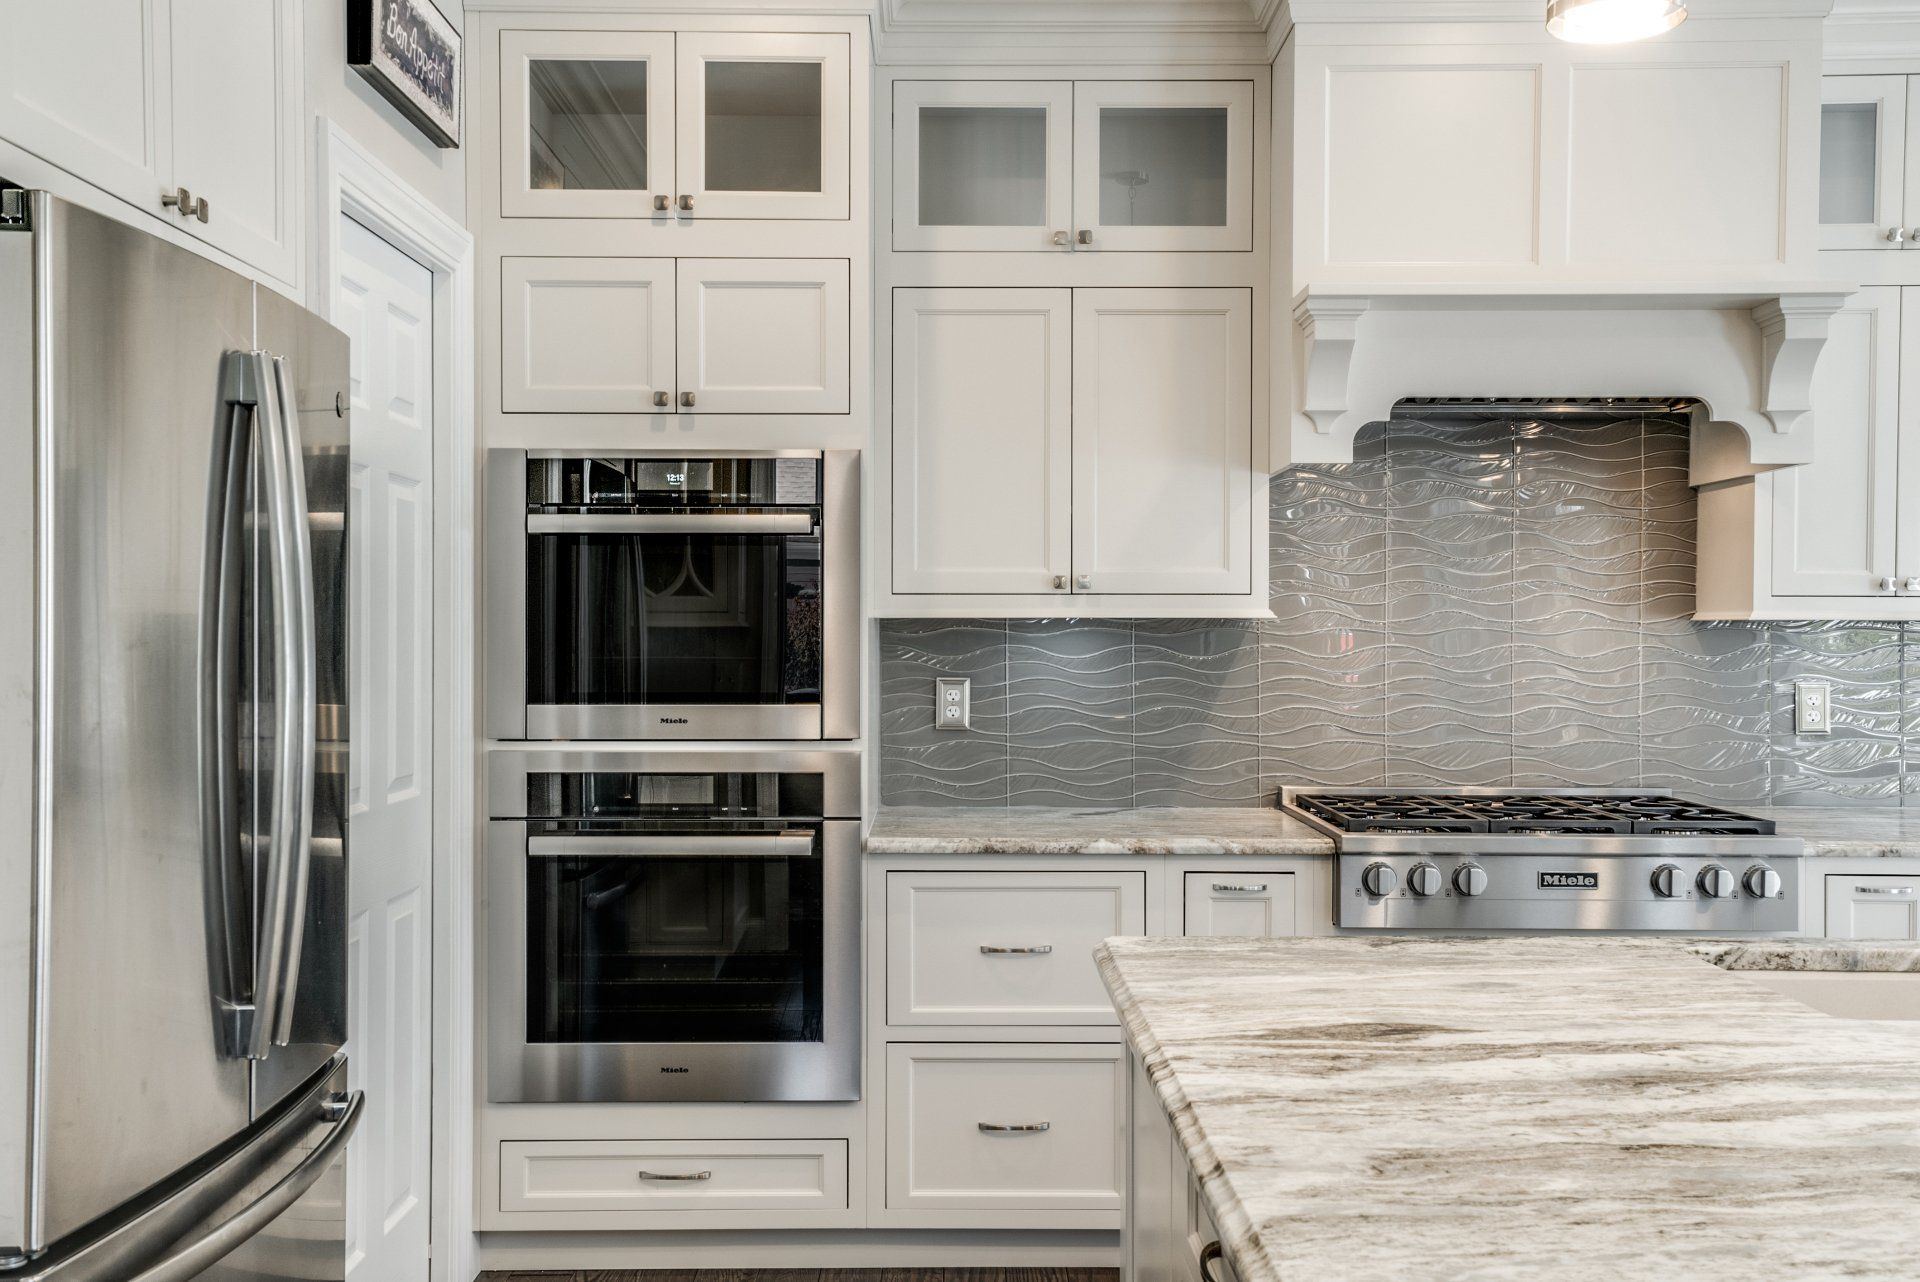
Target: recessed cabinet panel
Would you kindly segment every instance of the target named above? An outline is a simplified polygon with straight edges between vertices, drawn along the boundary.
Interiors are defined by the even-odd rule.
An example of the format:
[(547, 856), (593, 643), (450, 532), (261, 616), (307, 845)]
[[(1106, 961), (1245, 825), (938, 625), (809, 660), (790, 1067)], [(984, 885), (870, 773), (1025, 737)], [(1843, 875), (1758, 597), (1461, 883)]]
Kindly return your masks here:
[(1253, 90), (1250, 82), (1145, 82), (1101, 81), (1075, 83), (1074, 198), (1077, 249), (1243, 251), (1252, 249)]
[[(1529, 264), (1538, 261), (1540, 68), (1534, 66), (1450, 67), (1334, 67), (1327, 72), (1325, 205), (1321, 215), (1329, 264)], [(1418, 214), (1410, 217), (1408, 193), (1418, 193)]]
[(1239, 289), (1086, 289), (1074, 295), (1073, 557), (1075, 590), (1104, 593), (1225, 594), (1250, 592), (1253, 477), (1251, 463), (1251, 291)]
[(847, 218), (849, 198), (850, 96), (850, 50), (845, 34), (681, 33), (677, 37), (676, 132), (680, 212), (695, 218)]
[(675, 166), (672, 101), (674, 35), (666, 32), (505, 31), (501, 33), (501, 199), (503, 216), (596, 217), (665, 217), (653, 198), (674, 195)]
[(1895, 540), (1900, 491), (1900, 289), (1877, 287), (1860, 290), (1830, 322), (1830, 337), (1819, 358), (1811, 391), (1821, 445), (1818, 459), (1807, 464), (1774, 472), (1774, 593), (1783, 596), (1867, 596), (1881, 593), (1883, 581), (1897, 573)]
[(1912, 229), (1903, 225), (1909, 80), (1904, 76), (1843, 76), (1823, 80), (1819, 217), (1822, 249), (1900, 249)]
[(1064, 82), (947, 82), (901, 81), (894, 85), (894, 249), (899, 250), (1045, 250), (1062, 248), (1055, 235), (1069, 236), (1072, 226), (1072, 87)]
[(893, 561), (896, 592), (1034, 593), (1066, 589), (1070, 566), (1071, 372), (1071, 294), (1065, 289), (899, 289), (893, 298)]
[(1787, 68), (1779, 65), (1674, 64), (1656, 66), (1576, 65), (1572, 72), (1568, 202), (1568, 259), (1574, 265), (1645, 263), (1775, 263), (1782, 259), (1788, 196), (1784, 183)]
[(1297, 915), (1298, 899), (1295, 873), (1242, 871), (1221, 873), (1191, 872), (1184, 874), (1184, 935), (1188, 937), (1211, 937), (1220, 936), (1266, 938), (1290, 937), (1302, 933)]
[(846, 1140), (616, 1140), (510, 1141), (500, 1144), (501, 1206), (502, 1211), (619, 1211), (840, 1209), (847, 1205), (847, 1144)]
[(165, 56), (156, 57), (161, 14), (155, 0), (64, 0), (60, 3), (8, 4), (0, 33), (0, 137), (108, 190), (141, 208), (157, 209), (166, 165), (158, 121), (157, 79), (165, 69)]
[(565, 258), (506, 258), (502, 260), (502, 409), (507, 412), (672, 413), (674, 385), (674, 260), (667, 259)]
[(1896, 875), (1849, 875), (1827, 874), (1825, 934), (1830, 938), (1920, 940), (1920, 877)]
[(836, 259), (684, 259), (679, 261), (679, 401), (682, 410), (711, 413), (847, 413), (849, 390), (849, 286), (847, 261)]

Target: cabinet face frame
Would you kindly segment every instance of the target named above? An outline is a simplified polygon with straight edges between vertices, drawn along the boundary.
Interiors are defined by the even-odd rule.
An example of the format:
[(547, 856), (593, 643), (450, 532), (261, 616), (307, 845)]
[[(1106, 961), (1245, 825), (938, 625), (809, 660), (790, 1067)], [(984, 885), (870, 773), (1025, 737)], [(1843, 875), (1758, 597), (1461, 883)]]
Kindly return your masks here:
[[(891, 121), (893, 170), (893, 248), (897, 251), (1065, 251), (1069, 247), (1054, 243), (1057, 232), (1071, 240), (1073, 224), (1073, 85), (1065, 81), (896, 80)], [(1045, 112), (1043, 211), (1040, 225), (923, 225), (920, 220), (920, 189), (922, 170), (920, 111), (926, 107), (978, 107), (986, 109), (1038, 109)]]
[[(1075, 81), (1074, 88), (1073, 180), (1075, 251), (1189, 251), (1242, 252), (1253, 250), (1254, 86), (1250, 80), (1182, 81)], [(1105, 108), (1224, 108), (1227, 121), (1225, 192), (1226, 223), (1222, 226), (1109, 226), (1100, 221), (1101, 111)], [(1092, 243), (1083, 247), (1077, 241), (1082, 232), (1091, 232)]]
[[(605, 413), (672, 414), (675, 398), (675, 262), (670, 258), (612, 258), (504, 257), (501, 261), (501, 406), (504, 413)], [(649, 342), (635, 336), (632, 353), (634, 378), (628, 383), (569, 386), (539, 383), (531, 367), (534, 327), (529, 311), (531, 292), (543, 284), (578, 287), (587, 290), (638, 286), (648, 291)], [(655, 404), (658, 392), (667, 392), (667, 406)]]
[[(849, 40), (845, 35), (822, 33), (682, 32), (676, 37), (675, 126), (678, 198), (692, 200), (692, 209), (677, 211), (679, 216), (695, 219), (811, 219), (846, 220), (849, 216), (851, 62)], [(710, 62), (761, 62), (818, 63), (821, 77), (820, 155), (820, 192), (709, 190), (706, 186), (706, 65)]]
[(1891, 228), (1904, 227), (1903, 210), (1916, 207), (1907, 190), (1920, 176), (1909, 172), (1910, 77), (1898, 75), (1826, 76), (1822, 82), (1822, 107), (1833, 105), (1872, 106), (1876, 120), (1874, 220), (1870, 223), (1820, 223), (1820, 247), (1824, 250), (1847, 249), (1898, 250), (1907, 243), (1890, 241), (1886, 236)]
[[(1898, 310), (1900, 335), (1897, 359), (1899, 457), (1896, 488), (1900, 500), (1894, 512), (1895, 531), (1894, 548), (1895, 572), (1903, 583), (1920, 576), (1920, 287), (1901, 288)], [(1920, 597), (1908, 594), (1915, 603), (1916, 617), (1920, 617)]]
[[(678, 260), (678, 382), (680, 397), (693, 396), (692, 413), (763, 414), (847, 414), (850, 394), (849, 263), (840, 259), (685, 258)], [(759, 285), (769, 289), (814, 289), (819, 296), (818, 329), (810, 335), (796, 330), (783, 336), (806, 344), (820, 376), (817, 384), (761, 387), (727, 386), (713, 381), (712, 358), (720, 348), (753, 351), (772, 350), (771, 335), (764, 333), (716, 333), (707, 306), (708, 290)]]
[[(664, 221), (673, 215), (653, 209), (656, 195), (674, 195), (674, 124), (675, 36), (669, 32), (502, 29), (498, 64), (500, 207), (502, 217), (652, 218)], [(542, 60), (635, 61), (647, 63), (647, 188), (643, 190), (536, 189), (531, 186), (531, 62)]]

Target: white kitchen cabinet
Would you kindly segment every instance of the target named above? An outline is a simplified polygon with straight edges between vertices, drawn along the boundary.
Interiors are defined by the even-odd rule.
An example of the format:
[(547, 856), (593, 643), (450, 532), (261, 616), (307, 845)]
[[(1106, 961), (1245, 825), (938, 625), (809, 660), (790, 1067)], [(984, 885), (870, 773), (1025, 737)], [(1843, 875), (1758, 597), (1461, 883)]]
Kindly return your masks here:
[(1183, 936), (1192, 937), (1222, 936), (1268, 938), (1291, 937), (1305, 933), (1306, 924), (1300, 917), (1302, 905), (1295, 874), (1291, 871), (1237, 870), (1224, 872), (1188, 872), (1184, 874)]
[(896, 81), (893, 126), (895, 251), (1250, 251), (1253, 247), (1253, 83), (1246, 81), (1017, 81)]
[(509, 413), (572, 413), (843, 414), (848, 411), (850, 382), (848, 263), (839, 259), (703, 259), (511, 257), (501, 259), (502, 410)]
[(1073, 86), (1067, 81), (897, 81), (894, 86), (892, 141), (895, 251), (1025, 251), (1058, 249), (1070, 244), (1073, 222)]
[(1920, 129), (1914, 128), (1916, 107), (1920, 102), (1920, 76), (1888, 75), (1826, 77), (1822, 87), (1820, 202), (1821, 248), (1899, 250), (1920, 241)]
[(1920, 875), (1853, 874), (1825, 876), (1826, 892), (1825, 935), (1831, 938), (1920, 940)]
[(1062, 1213), (1098, 1212), (1103, 1223), (1123, 1209), (1127, 1145), (1126, 1110), (1128, 1096), (1124, 1047), (1116, 1044), (895, 1044), (887, 1047), (886, 1142), (886, 1202), (892, 1210), (994, 1212), (1002, 1227), (1025, 1227), (1037, 1214), (1052, 1213), (1059, 1228), (1073, 1225)]
[(1031, 593), (1066, 590), (1071, 567), (1072, 295), (1067, 289), (900, 289), (893, 296), (893, 582), (896, 591), (947, 593)]
[(673, 259), (619, 258), (509, 257), (502, 259), (502, 409), (508, 412), (673, 413), (675, 403), (675, 264)]
[(681, 259), (678, 266), (679, 408), (702, 413), (778, 413), (845, 414), (849, 403), (849, 264), (841, 259)]
[(1699, 563), (1695, 614), (1703, 619), (1920, 619), (1920, 288), (1869, 287), (1859, 290), (1830, 322), (1831, 334), (1815, 368), (1811, 397), (1820, 450), (1816, 461), (1702, 488), (1699, 493)]
[(643, 1140), (505, 1141), (499, 1146), (501, 1211), (620, 1212), (639, 1214), (681, 1211), (842, 1209), (848, 1204), (848, 1143), (844, 1140)]
[[(295, 280), (299, 77), (296, 55), (299, 13), (293, 0), (74, 0), (70, 3), (11, 6), (0, 48), (0, 137), (286, 283)], [(161, 203), (182, 189), (191, 197), (184, 205)]]
[(1251, 291), (1231, 288), (1094, 289), (895, 290), (892, 541), (895, 592), (1025, 595), (1038, 607), (1048, 596), (1250, 595), (1256, 485), (1252, 461)]
[(501, 213), (506, 217), (697, 219), (848, 219), (851, 157), (851, 52), (845, 33), (667, 32), (555, 29), (501, 31), (500, 72)]

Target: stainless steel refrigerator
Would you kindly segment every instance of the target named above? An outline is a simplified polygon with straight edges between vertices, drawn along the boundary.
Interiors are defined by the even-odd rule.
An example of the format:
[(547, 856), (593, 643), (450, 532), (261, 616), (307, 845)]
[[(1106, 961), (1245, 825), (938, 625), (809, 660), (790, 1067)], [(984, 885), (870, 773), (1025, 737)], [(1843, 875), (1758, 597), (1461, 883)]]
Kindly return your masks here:
[(346, 705), (345, 621), (348, 345), (343, 335), (273, 292), (150, 235), (38, 192), (0, 190), (0, 1282), (338, 1279), (344, 1275), (343, 1154), (363, 1102), (345, 1089)]

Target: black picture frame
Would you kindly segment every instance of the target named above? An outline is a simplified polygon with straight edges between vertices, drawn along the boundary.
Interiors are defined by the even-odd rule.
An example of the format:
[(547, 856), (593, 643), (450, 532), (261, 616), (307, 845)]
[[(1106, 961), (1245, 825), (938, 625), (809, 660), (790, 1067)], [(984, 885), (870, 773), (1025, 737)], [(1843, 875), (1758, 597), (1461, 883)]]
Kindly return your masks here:
[(463, 66), (461, 36), (431, 0), (347, 0), (347, 62), (436, 146), (449, 150), (461, 146)]

